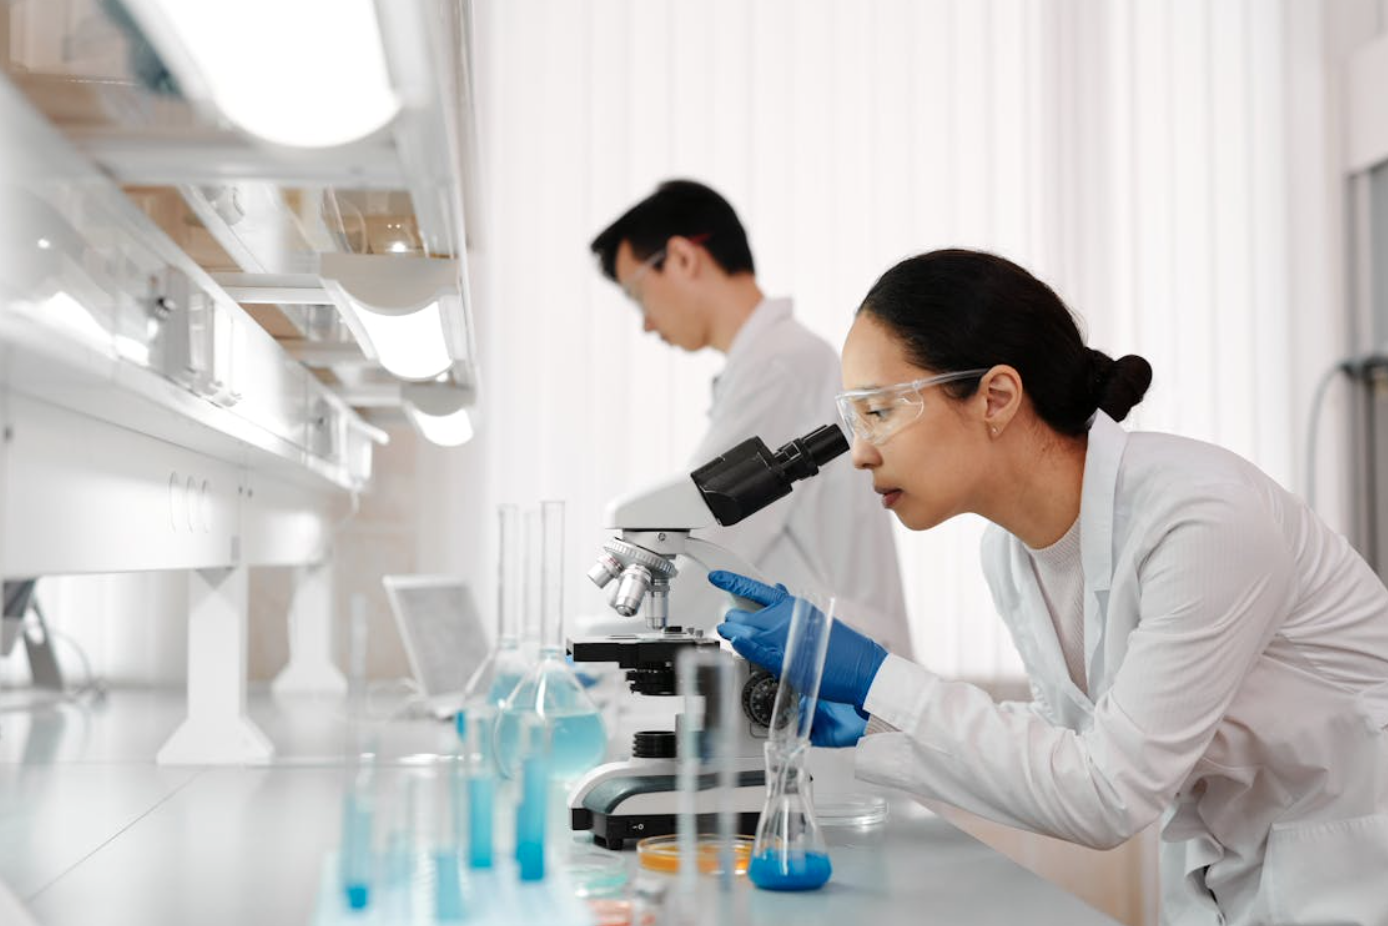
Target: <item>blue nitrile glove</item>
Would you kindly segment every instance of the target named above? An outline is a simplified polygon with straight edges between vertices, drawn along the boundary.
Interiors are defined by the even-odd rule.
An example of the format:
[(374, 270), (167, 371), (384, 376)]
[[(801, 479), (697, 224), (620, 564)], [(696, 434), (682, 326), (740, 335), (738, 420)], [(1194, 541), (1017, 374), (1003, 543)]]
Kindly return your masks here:
[[(730, 610), (717, 629), (739, 655), (779, 676), (795, 600), (782, 585), (772, 587), (732, 572), (717, 570), (708, 574), (711, 584), (734, 595), (764, 605), (758, 611)], [(819, 695), (821, 699), (862, 708), (869, 689), (888, 652), (880, 644), (836, 620), (832, 623)]]
[(865, 734), (869, 715), (850, 704), (819, 700), (816, 705), (811, 731), (811, 744), (820, 747), (839, 748), (855, 746)]

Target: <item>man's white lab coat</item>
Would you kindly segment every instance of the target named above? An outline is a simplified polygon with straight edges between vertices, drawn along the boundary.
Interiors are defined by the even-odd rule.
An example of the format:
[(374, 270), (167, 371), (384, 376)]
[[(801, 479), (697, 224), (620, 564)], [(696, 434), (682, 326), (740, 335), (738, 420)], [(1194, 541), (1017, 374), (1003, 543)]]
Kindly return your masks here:
[(1014, 637), (1032, 683), (1032, 703), (995, 705), (981, 689), (944, 680), (894, 655), (883, 664), (866, 701), (867, 711), (901, 731), (868, 735), (856, 750), (857, 775), (945, 801), (1001, 822), (1097, 847), (1116, 846), (1164, 814), (1162, 858), (1163, 922), (1173, 924), (1388, 924), (1388, 592), (1362, 559), (1294, 497), (1242, 458), (1207, 444), (1161, 434), (1127, 433), (1100, 412), (1090, 431), (1080, 512), (1088, 696), (1071, 683), (1024, 545), (1001, 529), (991, 528), (983, 543), (983, 564), (997, 607)]
[[(794, 592), (836, 595), (839, 616), (895, 653), (911, 655), (910, 638), (889, 511), (882, 509), (867, 474), (854, 469), (847, 453), (827, 464), (819, 474), (795, 484), (791, 494), (730, 528), (714, 527), (697, 534), (740, 554), (772, 581), (781, 582)], [(760, 437), (772, 450), (825, 424), (838, 423), (834, 395), (842, 389), (837, 352), (793, 318), (790, 299), (765, 299), (737, 332), (727, 355), (725, 367), (715, 381), (707, 431), (689, 463), (699, 466), (748, 438)]]

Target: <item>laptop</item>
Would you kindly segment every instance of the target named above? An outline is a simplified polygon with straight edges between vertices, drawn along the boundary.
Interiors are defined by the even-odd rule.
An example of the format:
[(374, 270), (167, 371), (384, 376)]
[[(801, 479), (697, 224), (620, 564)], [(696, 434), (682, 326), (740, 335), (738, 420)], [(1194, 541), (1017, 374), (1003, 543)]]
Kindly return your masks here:
[(451, 718), (463, 705), (467, 682), (486, 658), (491, 644), (471, 592), (465, 583), (457, 577), (437, 575), (387, 575), (382, 579), (413, 675), (422, 692), (428, 712), (439, 719)]

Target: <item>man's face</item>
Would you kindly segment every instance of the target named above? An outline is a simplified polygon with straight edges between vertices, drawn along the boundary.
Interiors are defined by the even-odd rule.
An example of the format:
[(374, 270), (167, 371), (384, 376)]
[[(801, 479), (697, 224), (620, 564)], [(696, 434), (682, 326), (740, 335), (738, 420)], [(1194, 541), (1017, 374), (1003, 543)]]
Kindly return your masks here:
[(683, 266), (680, 254), (662, 250), (646, 260), (636, 258), (628, 241), (622, 241), (617, 250), (615, 266), (617, 281), (642, 314), (644, 331), (655, 331), (665, 343), (693, 352), (709, 345), (705, 321), (693, 296), (693, 281)]

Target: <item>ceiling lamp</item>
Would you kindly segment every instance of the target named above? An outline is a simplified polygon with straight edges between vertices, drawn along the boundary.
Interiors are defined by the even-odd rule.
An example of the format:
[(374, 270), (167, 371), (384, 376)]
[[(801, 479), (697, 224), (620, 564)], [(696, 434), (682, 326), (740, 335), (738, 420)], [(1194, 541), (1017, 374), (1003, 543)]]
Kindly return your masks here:
[(473, 401), (473, 391), (451, 383), (440, 382), (436, 383), (410, 383), (402, 389), (402, 404), (408, 418), (421, 434), (432, 443), (447, 447), (459, 446), (470, 440), (475, 434), (470, 412)]
[(433, 380), (448, 370), (454, 359), (464, 356), (465, 339), (462, 322), (462, 302), (458, 261), (450, 259), (380, 255), (324, 254), (320, 263), (321, 282), (365, 353), (398, 378), (413, 381)]
[(366, 137), (389, 123), (402, 108), (391, 81), (373, 0), (237, 0), (228, 3), (205, 0), (126, 0), (142, 30), (176, 76), (185, 95), (211, 100), (225, 117), (245, 132), (277, 145), (310, 148), (338, 146)]

